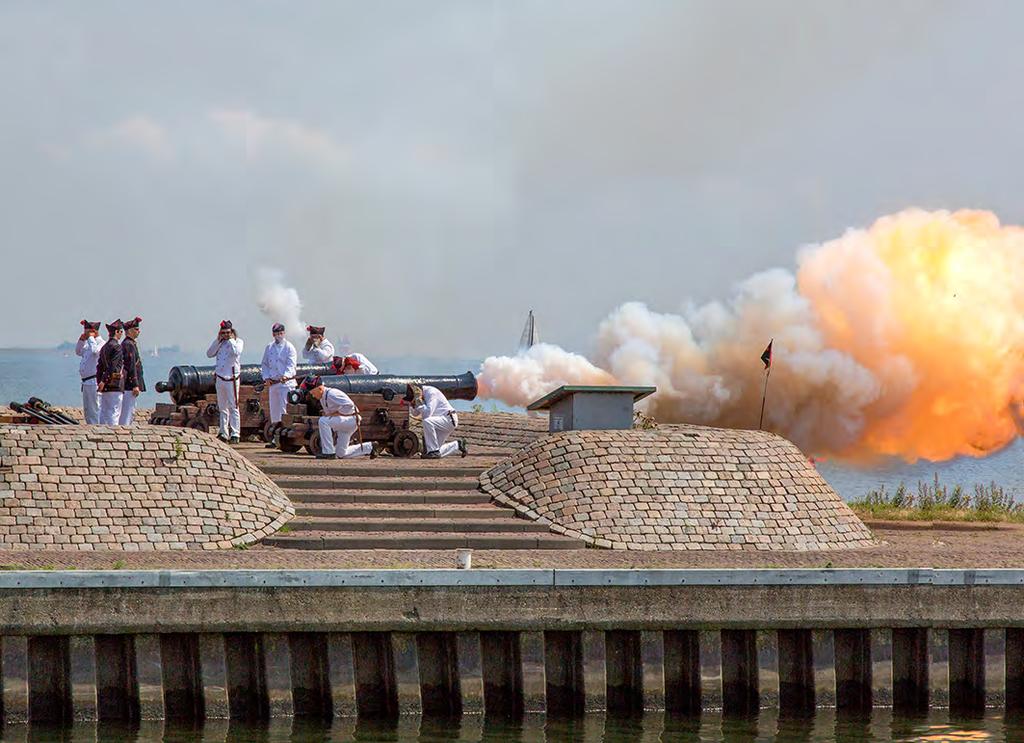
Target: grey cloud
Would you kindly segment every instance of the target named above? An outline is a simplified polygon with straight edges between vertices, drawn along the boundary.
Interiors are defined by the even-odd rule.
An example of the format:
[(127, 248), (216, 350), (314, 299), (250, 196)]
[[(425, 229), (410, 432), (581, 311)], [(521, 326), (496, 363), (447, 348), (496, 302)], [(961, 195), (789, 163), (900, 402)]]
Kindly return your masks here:
[[(797, 248), (906, 205), (993, 207), (1008, 221), (1019, 221), (1018, 81), (1023, 71), (1016, 36), (1024, 10), (1011, 3), (909, 2), (480, 2), (439, 2), (5, 3), (0, 10), (0, 89), (6, 109), (0, 128), (0, 242), (2, 276), (0, 345), (49, 344), (69, 338), (80, 316), (143, 315), (149, 341), (201, 348), (219, 319), (231, 316), (251, 335), (268, 334), (252, 288), (258, 266), (279, 267), (303, 296), (305, 318), (326, 323), (370, 353), (478, 356), (512, 349), (527, 308), (538, 310), (547, 339), (584, 349), (603, 315), (624, 300), (639, 299), (663, 311), (712, 298), (755, 270), (792, 263)], [(53, 291), (44, 293), (13, 276), (39, 275)]]

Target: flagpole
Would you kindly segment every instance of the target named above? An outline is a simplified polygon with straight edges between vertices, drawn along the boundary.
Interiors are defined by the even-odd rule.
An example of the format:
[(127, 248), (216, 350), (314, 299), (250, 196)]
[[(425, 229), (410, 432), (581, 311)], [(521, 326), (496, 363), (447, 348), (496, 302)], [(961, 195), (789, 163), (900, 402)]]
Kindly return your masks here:
[(760, 416), (759, 421), (759, 426), (758, 430), (763, 430), (763, 419), (765, 407), (767, 388), (771, 370), (771, 366), (769, 366), (766, 371)]

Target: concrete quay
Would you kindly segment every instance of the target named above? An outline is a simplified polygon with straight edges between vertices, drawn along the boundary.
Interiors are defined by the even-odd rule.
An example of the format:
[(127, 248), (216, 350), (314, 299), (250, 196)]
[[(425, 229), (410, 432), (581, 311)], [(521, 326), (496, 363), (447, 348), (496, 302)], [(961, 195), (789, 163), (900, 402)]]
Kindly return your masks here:
[(451, 718), (472, 710), (503, 719), (532, 711), (570, 717), (601, 708), (614, 715), (633, 715), (650, 708), (691, 715), (719, 706), (725, 715), (746, 716), (767, 705), (785, 714), (811, 714), (816, 706), (837, 706), (841, 712), (864, 713), (883, 704), (909, 714), (948, 704), (960, 715), (981, 715), (987, 703), (1024, 711), (1024, 570), (552, 570), (152, 571), (33, 571), (0, 573), (4, 716), (9, 721), (66, 722), (73, 717), (106, 720), (303, 717), (323, 718), (351, 714), (367, 719), (392, 719), (404, 712)]

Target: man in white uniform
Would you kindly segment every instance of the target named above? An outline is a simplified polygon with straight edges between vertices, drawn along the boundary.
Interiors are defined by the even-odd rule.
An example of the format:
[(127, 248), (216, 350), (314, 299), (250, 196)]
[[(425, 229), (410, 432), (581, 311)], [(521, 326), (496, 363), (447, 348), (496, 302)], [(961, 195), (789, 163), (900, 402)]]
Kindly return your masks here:
[(375, 375), (379, 374), (378, 368), (363, 354), (356, 352), (352, 352), (345, 356), (334, 356), (332, 362), (336, 374), (343, 375)]
[(464, 439), (448, 442), (448, 438), (458, 426), (458, 417), (455, 410), (440, 390), (431, 386), (408, 385), (404, 400), (411, 405), (411, 412), (422, 419), (424, 443), (426, 451), (424, 458), (440, 458), (458, 452), (464, 457), (469, 451)]
[(303, 386), (313, 398), (319, 401), (322, 409), (322, 414), (318, 421), (321, 449), (315, 458), (322, 459), (349, 458), (364, 456), (376, 457), (378, 450), (372, 443), (349, 444), (358, 427), (360, 419), (358, 410), (352, 400), (342, 391), (325, 387), (319, 377), (311, 377), (304, 381)]
[(99, 423), (103, 425), (118, 425), (123, 397), (124, 369), (121, 341), (123, 337), (123, 322), (119, 319), (112, 323), (107, 324), (108, 339), (101, 349), (97, 362), (97, 389), (100, 395)]
[(240, 417), (238, 405), (240, 358), (245, 343), (238, 337), (231, 321), (225, 320), (220, 323), (218, 335), (207, 351), (207, 357), (216, 358), (215, 373), (216, 377), (215, 385), (219, 415), (219, 430), (218, 437), (222, 440), (236, 445), (240, 441)]
[(84, 420), (86, 424), (99, 424), (99, 395), (97, 389), (97, 363), (99, 354), (103, 344), (99, 337), (100, 321), (92, 322), (85, 320), (81, 320), (83, 331), (76, 345), (75, 352), (81, 359), (79, 370), (80, 373)]
[(334, 345), (324, 337), (325, 330), (325, 326), (313, 326), (311, 325), (306, 327), (309, 336), (305, 345), (303, 353), (303, 357), (306, 362), (312, 364), (326, 364), (331, 363), (335, 353)]
[[(286, 407), (288, 394), (296, 385), (295, 378), (296, 374), (297, 354), (295, 347), (285, 337), (285, 326), (279, 322), (272, 326), (273, 341), (266, 346), (261, 365), (261, 376), (265, 383), (269, 385), (268, 394), (271, 420), (274, 425), (273, 432), (279, 427)], [(273, 435), (265, 448), (277, 448)]]

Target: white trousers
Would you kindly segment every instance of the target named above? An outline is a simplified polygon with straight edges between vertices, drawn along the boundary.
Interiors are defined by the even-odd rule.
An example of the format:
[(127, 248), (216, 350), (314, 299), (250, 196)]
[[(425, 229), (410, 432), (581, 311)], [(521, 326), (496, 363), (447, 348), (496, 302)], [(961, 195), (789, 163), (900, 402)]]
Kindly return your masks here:
[[(358, 425), (358, 420), (356, 416), (320, 416), (318, 423), (322, 454), (334, 454), (340, 449), (340, 458), (346, 458), (370, 455), (372, 448), (372, 444), (367, 442), (362, 444), (350, 445), (351, 438), (355, 432)], [(337, 446), (335, 442), (335, 434), (337, 438)]]
[(105, 392), (100, 393), (99, 423), (103, 425), (119, 425), (123, 394), (121, 391)]
[(216, 377), (215, 385), (219, 415), (219, 434), (227, 438), (240, 436), (240, 416), (237, 401), (237, 381), (226, 381)]
[(123, 395), (119, 417), (119, 425), (124, 426), (130, 426), (133, 422), (133, 418), (138, 398), (130, 390), (124, 392)]
[(94, 378), (87, 381), (83, 381), (81, 384), (84, 420), (86, 424), (95, 424), (99, 423), (100, 415), (100, 405), (99, 394), (97, 390), (97, 380)]
[(422, 422), (425, 448), (427, 453), (438, 451), (441, 457), (447, 456), (458, 451), (458, 441), (447, 442), (448, 437), (454, 432), (458, 424), (457, 414), (452, 413), (451, 415), (446, 414), (427, 417)]
[(287, 397), (289, 392), (294, 389), (294, 385), (289, 383), (281, 383), (270, 386), (268, 392), (270, 411), (270, 418), (273, 423), (279, 423), (282, 419), (287, 403)]

